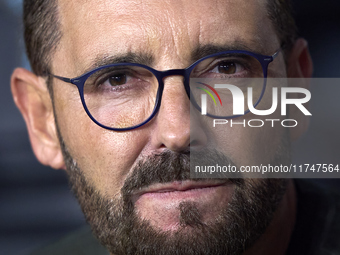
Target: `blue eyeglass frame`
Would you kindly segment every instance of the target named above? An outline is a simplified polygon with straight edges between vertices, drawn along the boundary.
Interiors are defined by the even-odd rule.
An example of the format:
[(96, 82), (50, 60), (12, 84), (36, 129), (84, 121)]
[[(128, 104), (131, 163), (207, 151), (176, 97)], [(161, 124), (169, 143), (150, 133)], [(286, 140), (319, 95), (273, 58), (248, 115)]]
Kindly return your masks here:
[[(259, 104), (264, 94), (266, 87), (266, 82), (268, 69), (268, 65), (277, 57), (281, 49), (280, 49), (270, 56), (264, 55), (242, 50), (224, 51), (209, 55), (206, 56), (196, 61), (188, 67), (184, 69), (172, 69), (163, 71), (159, 71), (145, 65), (136, 63), (115, 63), (99, 67), (75, 78), (69, 78), (63, 77), (49, 73), (48, 75), (60, 80), (77, 86), (83, 107), (91, 120), (99, 126), (106, 129), (116, 131), (126, 131), (138, 128), (149, 122), (157, 113), (160, 107), (160, 105), (164, 88), (164, 84), (163, 79), (166, 77), (176, 75), (185, 77), (183, 82), (188, 98), (194, 105), (198, 109), (200, 109), (195, 100), (191, 100), (190, 99), (191, 94), (189, 85), (190, 75), (193, 69), (203, 60), (221, 55), (232, 54), (243, 54), (251, 56), (258, 60), (262, 67), (264, 80), (263, 88), (260, 96), (254, 107)], [(94, 73), (102, 69), (115, 66), (122, 66), (124, 65), (135, 66), (144, 68), (148, 70), (156, 77), (159, 86), (158, 88), (155, 106), (151, 115), (146, 120), (139, 124), (132, 127), (124, 128), (114, 128), (106, 126), (98, 122), (91, 114), (86, 105), (84, 95), (84, 85), (87, 79)], [(207, 114), (207, 116), (217, 118), (230, 119), (244, 115), (237, 115), (225, 117), (221, 117)], [(249, 110), (247, 110), (244, 114), (248, 114)]]

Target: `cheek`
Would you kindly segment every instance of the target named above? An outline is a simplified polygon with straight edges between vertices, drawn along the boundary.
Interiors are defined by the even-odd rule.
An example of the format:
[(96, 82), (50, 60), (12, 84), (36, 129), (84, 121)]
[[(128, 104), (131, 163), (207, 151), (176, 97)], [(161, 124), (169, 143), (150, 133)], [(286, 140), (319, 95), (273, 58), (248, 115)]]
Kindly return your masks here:
[(84, 173), (85, 176), (101, 193), (111, 197), (118, 193), (123, 184), (126, 177), (141, 153), (145, 145), (147, 136), (139, 134), (144, 131), (117, 132), (104, 129), (93, 122), (86, 113), (80, 101), (79, 95), (70, 93), (67, 98), (59, 96), (64, 99), (55, 103), (56, 113), (61, 134), (70, 154)]
[[(209, 145), (221, 151), (233, 161), (237, 166), (248, 166), (264, 164), (272, 162), (276, 156), (277, 150), (278, 152), (282, 142), (282, 140), (285, 136), (286, 130), (281, 126), (280, 122), (276, 122), (273, 129), (271, 122), (265, 121), (266, 117), (256, 116), (248, 113), (245, 118), (238, 118), (232, 119), (234, 123), (242, 123), (245, 121), (245, 127), (241, 124), (233, 125), (231, 128), (230, 119), (228, 124), (216, 126), (213, 131), (210, 132), (210, 141), (214, 141)], [(262, 120), (265, 125), (262, 127), (249, 127), (247, 123), (252, 119)], [(282, 117), (276, 113), (268, 118), (279, 119)], [(258, 126), (260, 122), (256, 122)]]

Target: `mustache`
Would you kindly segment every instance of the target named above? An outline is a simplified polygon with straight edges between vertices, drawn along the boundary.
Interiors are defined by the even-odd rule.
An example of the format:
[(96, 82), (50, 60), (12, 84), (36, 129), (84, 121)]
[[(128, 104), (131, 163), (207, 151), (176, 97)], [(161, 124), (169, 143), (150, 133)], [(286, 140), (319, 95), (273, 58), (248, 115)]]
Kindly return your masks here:
[[(203, 181), (208, 178), (190, 178), (190, 169), (194, 171), (194, 165), (189, 162), (193, 162), (197, 165), (227, 165), (236, 166), (232, 161), (232, 160), (222, 153), (214, 149), (205, 149), (203, 150), (180, 153), (171, 151), (165, 151), (159, 154), (152, 155), (139, 161), (133, 169), (130, 175), (126, 180), (121, 190), (124, 197), (132, 194), (132, 193), (141, 189), (157, 183), (168, 183), (176, 181), (183, 181), (187, 180), (196, 181)], [(231, 179), (223, 175), (223, 179), (240, 186), (244, 184), (244, 179), (239, 175), (234, 174)]]

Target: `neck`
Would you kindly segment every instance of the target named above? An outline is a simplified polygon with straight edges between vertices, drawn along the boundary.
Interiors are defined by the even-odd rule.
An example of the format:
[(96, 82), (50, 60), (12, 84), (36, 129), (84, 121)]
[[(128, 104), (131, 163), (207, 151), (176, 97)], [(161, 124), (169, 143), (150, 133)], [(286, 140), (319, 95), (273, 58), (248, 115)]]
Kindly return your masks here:
[(268, 227), (266, 231), (256, 242), (251, 248), (244, 253), (244, 255), (258, 255), (256, 254), (267, 255), (275, 254), (278, 255), (284, 255), (288, 247), (292, 233), (294, 228), (296, 216), (296, 200), (297, 202), (295, 187), (293, 181), (289, 179), (287, 190), (275, 213), (272, 221)]

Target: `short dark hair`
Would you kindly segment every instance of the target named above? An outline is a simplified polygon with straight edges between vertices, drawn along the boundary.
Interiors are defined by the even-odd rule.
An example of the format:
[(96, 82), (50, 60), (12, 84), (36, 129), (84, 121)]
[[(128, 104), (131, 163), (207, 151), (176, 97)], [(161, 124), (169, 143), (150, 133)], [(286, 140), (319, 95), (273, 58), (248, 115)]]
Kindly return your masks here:
[(273, 23), (275, 29), (282, 46), (286, 52), (286, 54), (290, 50), (298, 36), (298, 31), (294, 17), (293, 9), (291, 0), (267, 0), (267, 12), (268, 16)]
[[(41, 76), (50, 70), (51, 59), (60, 41), (62, 34), (59, 17), (58, 8), (58, 0), (24, 0), (24, 10), (23, 14), (24, 24), (26, 50), (32, 69), (34, 73)], [(275, 29), (282, 45), (284, 45), (286, 50), (290, 49), (297, 37), (297, 30), (293, 16), (291, 4), (290, 0), (267, 0), (267, 10), (269, 18), (272, 20)]]
[(26, 51), (32, 69), (34, 73), (41, 76), (50, 70), (51, 59), (60, 41), (62, 33), (61, 31), (57, 0), (24, 0), (23, 5), (24, 38), (25, 39)]

